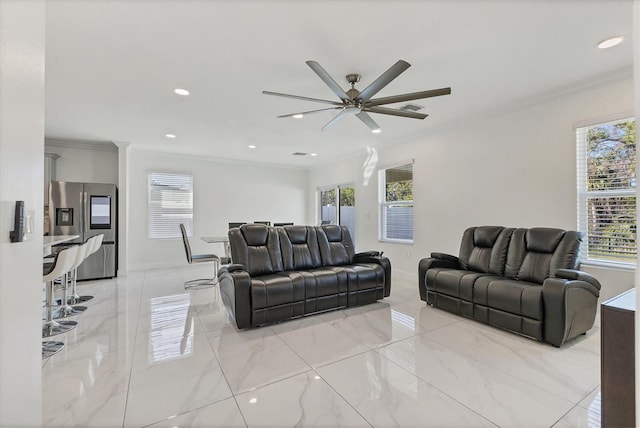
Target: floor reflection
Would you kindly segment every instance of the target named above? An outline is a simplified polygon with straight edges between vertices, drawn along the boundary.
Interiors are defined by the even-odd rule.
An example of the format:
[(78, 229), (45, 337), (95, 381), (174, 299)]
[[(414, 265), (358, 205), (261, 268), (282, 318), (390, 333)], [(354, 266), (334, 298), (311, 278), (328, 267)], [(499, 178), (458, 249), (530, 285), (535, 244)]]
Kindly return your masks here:
[(150, 299), (149, 351), (148, 355), (150, 363), (164, 362), (184, 357), (190, 355), (193, 350), (194, 320), (191, 304), (191, 295), (187, 293), (158, 297)]

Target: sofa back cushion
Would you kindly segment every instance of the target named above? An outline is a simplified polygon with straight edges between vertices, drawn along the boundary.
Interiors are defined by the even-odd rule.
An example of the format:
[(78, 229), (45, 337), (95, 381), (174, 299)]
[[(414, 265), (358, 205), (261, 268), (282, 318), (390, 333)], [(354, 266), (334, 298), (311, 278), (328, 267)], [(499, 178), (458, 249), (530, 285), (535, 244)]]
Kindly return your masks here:
[(286, 226), (278, 229), (284, 270), (291, 270), (308, 269), (322, 266), (322, 263), (318, 243), (316, 229), (311, 226), (302, 226), (297, 225), (293, 226)]
[(505, 276), (520, 280), (538, 283), (543, 283), (546, 278), (554, 275), (557, 269), (579, 269), (580, 245), (583, 236), (580, 232), (549, 228), (532, 228), (530, 229), (518, 229), (514, 231), (509, 248), (505, 270)]
[(283, 270), (282, 258), (278, 233), (276, 228), (270, 227), (260, 224), (247, 224), (236, 228), (230, 229), (228, 233), (233, 262), (242, 265), (247, 272), (253, 276), (279, 272)]
[(459, 255), (460, 264), (463, 269), (486, 273), (491, 273), (497, 275), (503, 275), (504, 271), (508, 248), (510, 239), (514, 229), (497, 226), (482, 226), (468, 228), (463, 235)]
[(352, 263), (355, 252), (351, 237), (349, 231), (345, 226), (333, 225), (323, 225), (321, 226), (316, 226), (317, 235), (321, 258), (323, 266), (333, 266), (350, 264)]

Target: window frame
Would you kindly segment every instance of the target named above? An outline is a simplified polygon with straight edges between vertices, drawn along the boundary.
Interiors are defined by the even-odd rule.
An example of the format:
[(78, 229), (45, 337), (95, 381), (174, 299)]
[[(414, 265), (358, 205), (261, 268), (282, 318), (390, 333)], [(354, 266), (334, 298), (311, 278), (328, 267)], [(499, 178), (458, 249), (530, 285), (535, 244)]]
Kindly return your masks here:
[[(194, 195), (194, 177), (192, 173), (188, 173), (169, 171), (171, 172), (154, 170), (147, 173), (147, 240), (156, 240), (181, 239), (182, 237), (179, 227), (180, 222), (184, 224), (188, 237), (193, 237)], [(180, 177), (184, 179), (188, 179), (189, 191), (179, 193), (187, 193), (187, 210), (174, 227), (170, 227), (171, 221), (166, 222), (169, 226), (163, 228), (157, 220), (155, 222), (153, 216), (161, 219), (163, 212), (162, 207), (158, 207), (154, 208), (154, 201), (152, 201), (152, 192), (154, 189), (152, 186), (152, 180), (164, 176), (167, 180), (171, 176)], [(176, 214), (169, 212), (172, 210), (166, 210), (163, 214)], [(177, 200), (182, 199), (177, 196)], [(163, 233), (158, 234), (158, 232), (165, 232)], [(156, 234), (153, 234), (154, 230)]]
[[(593, 198), (624, 197), (633, 196), (637, 202), (637, 191), (636, 187), (618, 189), (596, 190), (588, 190), (588, 168), (587, 164), (588, 156), (588, 135), (589, 129), (605, 125), (612, 125), (623, 122), (633, 121), (637, 123), (633, 114), (626, 114), (578, 124), (574, 128), (576, 143), (576, 157), (577, 225), (577, 229), (585, 235), (581, 244), (581, 265), (598, 266), (626, 270), (633, 270), (636, 266), (638, 239), (637, 231), (635, 240), (636, 248), (636, 254), (633, 261), (611, 260), (589, 256), (589, 235), (587, 214), (588, 210), (588, 200)], [(633, 215), (637, 223), (637, 205)], [(636, 134), (636, 160), (637, 158), (637, 132)]]
[[(414, 241), (414, 228), (413, 221), (414, 199), (402, 201), (386, 201), (386, 171), (390, 169), (398, 168), (410, 165), (412, 174), (411, 182), (412, 190), (412, 197), (414, 197), (414, 168), (415, 162), (413, 159), (408, 161), (398, 162), (391, 165), (378, 168), (378, 241), (382, 242), (409, 245), (413, 245)], [(411, 239), (390, 238), (386, 236), (386, 231), (385, 213), (387, 206), (396, 205), (411, 207), (412, 211), (411, 234)]]

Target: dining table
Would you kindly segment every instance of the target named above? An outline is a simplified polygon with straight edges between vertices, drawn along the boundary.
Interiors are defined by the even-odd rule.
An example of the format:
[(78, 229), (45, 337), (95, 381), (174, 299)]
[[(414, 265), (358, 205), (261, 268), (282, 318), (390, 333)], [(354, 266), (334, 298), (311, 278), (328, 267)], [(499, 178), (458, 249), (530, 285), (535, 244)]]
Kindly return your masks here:
[(52, 247), (55, 245), (70, 241), (79, 238), (79, 235), (48, 235), (43, 237), (43, 256), (49, 256), (52, 252)]
[(230, 258), (230, 253), (231, 255), (229, 240), (228, 236), (224, 235), (219, 235), (221, 236), (204, 236), (200, 237), (201, 240), (208, 243), (222, 243), (224, 246), (225, 257)]

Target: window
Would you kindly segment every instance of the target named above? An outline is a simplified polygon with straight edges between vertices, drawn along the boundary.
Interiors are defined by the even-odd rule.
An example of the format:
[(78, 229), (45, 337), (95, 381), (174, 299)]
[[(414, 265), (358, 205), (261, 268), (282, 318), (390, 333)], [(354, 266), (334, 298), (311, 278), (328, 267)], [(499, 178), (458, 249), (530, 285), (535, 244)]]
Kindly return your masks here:
[(622, 264), (633, 265), (636, 260), (636, 139), (636, 122), (632, 119), (626, 119), (576, 129), (577, 145), (578, 227), (585, 235), (582, 249), (583, 261), (588, 261), (613, 265)]
[(412, 163), (404, 165), (385, 169), (379, 171), (379, 203), (380, 207), (379, 218), (379, 239), (385, 241), (392, 241), (408, 243), (413, 243), (413, 178)]
[(193, 222), (193, 179), (192, 175), (150, 172), (148, 176), (148, 239), (156, 239), (177, 238), (181, 237), (179, 225), (184, 223), (188, 236), (192, 236)]
[(340, 186), (334, 186), (319, 190), (320, 200), (320, 216), (321, 224), (339, 224), (348, 228), (353, 241), (355, 242), (355, 188), (353, 184)]

